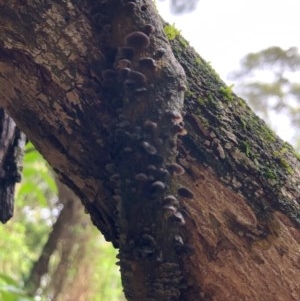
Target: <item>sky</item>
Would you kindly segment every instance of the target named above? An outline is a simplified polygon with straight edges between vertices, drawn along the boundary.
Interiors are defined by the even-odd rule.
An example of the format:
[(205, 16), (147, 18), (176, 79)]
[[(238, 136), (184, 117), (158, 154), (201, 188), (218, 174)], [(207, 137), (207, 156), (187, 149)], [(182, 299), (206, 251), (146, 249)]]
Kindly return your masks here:
[(162, 1), (156, 0), (157, 6), (164, 19), (170, 23), (175, 23), (176, 28), (180, 29), (182, 34), (205, 60), (211, 62), (212, 66), (221, 76), (225, 80), (228, 73), (238, 68), (240, 59), (249, 52), (255, 52), (271, 46), (279, 46), (286, 49), (292, 46), (296, 46), (300, 48), (300, 41), (299, 37), (300, 31), (300, 0), (199, 0), (196, 11), (191, 13), (177, 16), (170, 13), (169, 6), (169, 0)]
[[(182, 15), (172, 15), (169, 8), (169, 0), (162, 1), (156, 0), (157, 6), (160, 13), (167, 22), (174, 24), (180, 30), (182, 34), (205, 60), (209, 62), (225, 82), (232, 83), (227, 77), (230, 72), (239, 69), (239, 62), (245, 55), (251, 52), (257, 52), (271, 46), (278, 46), (284, 49), (287, 49), (294, 46), (300, 48), (300, 0), (199, 0), (196, 11)], [(291, 142), (294, 132), (290, 128), (289, 120), (284, 116), (273, 115), (277, 125), (275, 129), (281, 137)], [(277, 122), (278, 117), (281, 122)]]

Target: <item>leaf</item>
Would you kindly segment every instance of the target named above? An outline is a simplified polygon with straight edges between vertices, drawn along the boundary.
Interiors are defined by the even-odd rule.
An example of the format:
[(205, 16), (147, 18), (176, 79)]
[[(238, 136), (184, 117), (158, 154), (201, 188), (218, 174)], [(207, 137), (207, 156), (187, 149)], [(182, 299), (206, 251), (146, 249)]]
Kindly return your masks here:
[(34, 299), (26, 296), (25, 290), (21, 288), (19, 283), (14, 279), (6, 274), (2, 273), (0, 273), (0, 300), (9, 301), (34, 301)]
[(0, 278), (4, 280), (5, 283), (12, 285), (17, 285), (17, 284), (16, 280), (6, 274), (0, 272)]

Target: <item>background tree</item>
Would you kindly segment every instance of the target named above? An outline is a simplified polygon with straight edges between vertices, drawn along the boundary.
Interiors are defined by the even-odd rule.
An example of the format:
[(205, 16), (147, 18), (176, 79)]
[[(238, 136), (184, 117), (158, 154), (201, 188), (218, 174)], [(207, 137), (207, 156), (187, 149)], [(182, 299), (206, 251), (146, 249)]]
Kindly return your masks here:
[[(231, 73), (231, 78), (237, 82), (235, 86), (236, 92), (245, 97), (256, 112), (260, 113), (270, 124), (276, 125), (277, 120), (271, 120), (270, 115), (273, 112), (285, 114), (291, 122), (291, 125), (296, 128), (300, 128), (300, 119), (299, 115), (300, 103), (300, 86), (297, 80), (299, 75), (300, 57), (298, 49), (294, 47), (284, 50), (279, 47), (272, 47), (255, 53), (251, 53), (244, 57), (241, 62), (241, 70)], [(299, 143), (300, 138), (296, 130), (296, 137), (294, 137), (295, 144)]]
[[(172, 13), (177, 14), (187, 13), (192, 11), (196, 9), (197, 4), (199, 0), (170, 0), (170, 8)], [(165, 0), (161, 0), (159, 1), (163, 1)]]
[[(58, 1), (49, 5), (29, 6), (13, 2), (5, 5), (1, 20), (7, 26), (1, 27), (1, 103), (51, 165), (61, 181), (68, 184), (80, 198), (94, 223), (119, 250), (123, 286), (128, 300), (189, 300), (208, 299), (223, 300), (229, 296), (232, 301), (249, 297), (254, 300), (279, 299), (294, 300), (299, 294), (299, 283), (294, 276), (298, 270), (297, 235), (299, 226), (298, 175), (299, 162), (290, 146), (278, 139), (218, 77), (213, 71), (188, 45), (174, 28), (164, 26), (151, 2), (93, 1), (70, 2)], [(32, 23), (25, 18), (26, 12), (30, 12)], [(178, 62), (183, 66), (187, 79), (185, 85), (185, 76)]]

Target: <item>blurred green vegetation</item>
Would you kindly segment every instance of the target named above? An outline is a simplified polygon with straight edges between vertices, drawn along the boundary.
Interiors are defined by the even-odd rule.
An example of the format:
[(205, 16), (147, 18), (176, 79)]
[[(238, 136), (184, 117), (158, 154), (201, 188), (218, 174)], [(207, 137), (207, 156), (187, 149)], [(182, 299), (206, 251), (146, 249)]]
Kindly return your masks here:
[[(56, 248), (52, 254), (47, 269), (34, 296), (30, 298), (26, 286), (26, 281), (30, 276), (32, 269), (38, 260), (53, 228), (64, 206), (59, 199), (56, 185), (53, 174), (45, 161), (29, 142), (25, 153), (22, 183), (18, 185), (16, 192), (14, 217), (6, 224), (0, 226), (0, 272), (0, 300), (11, 301), (30, 301), (34, 300), (45, 301), (60, 301), (75, 300), (94, 301), (101, 300), (120, 301), (125, 299), (122, 292), (119, 269), (115, 264), (117, 251), (106, 241), (90, 221), (88, 216), (84, 214), (83, 206), (79, 205), (78, 221), (71, 225), (73, 234), (66, 233), (70, 239), (62, 236), (58, 242)], [(64, 277), (64, 281), (54, 281), (58, 274)], [(65, 220), (66, 224), (71, 221)]]

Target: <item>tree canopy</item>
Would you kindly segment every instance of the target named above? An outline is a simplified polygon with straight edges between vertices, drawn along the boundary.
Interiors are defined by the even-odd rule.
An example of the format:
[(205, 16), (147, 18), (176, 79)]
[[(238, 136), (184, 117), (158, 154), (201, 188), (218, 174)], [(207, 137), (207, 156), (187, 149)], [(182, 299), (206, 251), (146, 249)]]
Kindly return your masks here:
[[(247, 99), (251, 106), (258, 112), (262, 114), (265, 119), (270, 121), (270, 113), (273, 111), (285, 114), (291, 120), (291, 125), (298, 129), (300, 125), (299, 111), (300, 107), (300, 86), (297, 80), (299, 76), (300, 56), (297, 47), (292, 47), (285, 50), (278, 47), (271, 47), (255, 53), (251, 53), (244, 57), (241, 62), (241, 69), (232, 73), (231, 76), (237, 83), (235, 87), (236, 92), (240, 94)], [(295, 144), (299, 143), (300, 138), (297, 130), (294, 138)]]
[[(172, 13), (177, 14), (181, 14), (190, 12), (195, 10), (198, 2), (200, 0), (169, 0), (170, 4), (170, 9)], [(164, 0), (158, 0), (161, 1), (166, 1)]]

